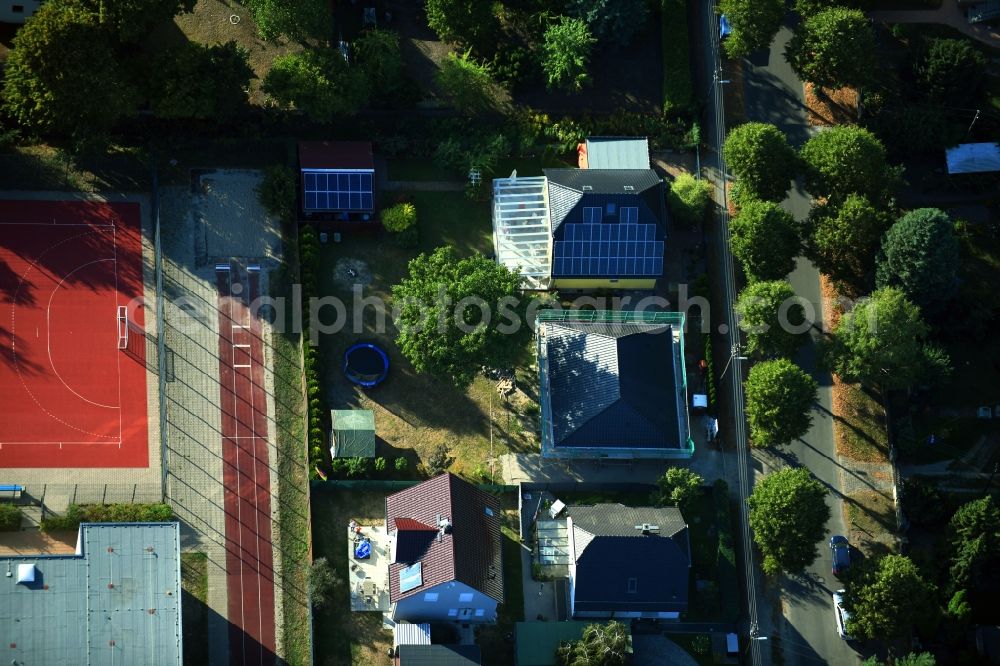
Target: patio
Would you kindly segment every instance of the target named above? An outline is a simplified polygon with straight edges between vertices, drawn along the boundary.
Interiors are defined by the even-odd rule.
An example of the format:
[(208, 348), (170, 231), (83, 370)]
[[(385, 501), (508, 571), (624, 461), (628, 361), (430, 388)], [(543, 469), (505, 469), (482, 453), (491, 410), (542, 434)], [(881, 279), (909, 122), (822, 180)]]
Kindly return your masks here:
[[(364, 612), (385, 612), (390, 609), (389, 592), (388, 587), (389, 581), (390, 545), (388, 536), (384, 525), (372, 526), (361, 526), (352, 521), (348, 527), (348, 544), (347, 555), (348, 561), (351, 611)], [(368, 552), (367, 557), (357, 557), (360, 548), (360, 554)]]

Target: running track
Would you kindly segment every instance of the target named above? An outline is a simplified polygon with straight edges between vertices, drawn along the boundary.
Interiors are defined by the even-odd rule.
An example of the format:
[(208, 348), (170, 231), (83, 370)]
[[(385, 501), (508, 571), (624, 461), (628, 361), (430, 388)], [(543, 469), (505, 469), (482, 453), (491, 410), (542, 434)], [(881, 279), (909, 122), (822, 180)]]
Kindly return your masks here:
[(227, 554), (227, 577), (230, 663), (241, 665), (274, 665), (275, 659), (274, 588), (266, 409), (266, 397), (263, 385), (263, 349), (260, 320), (252, 318), (248, 304), (259, 296), (259, 271), (243, 271), (234, 261), (230, 270), (217, 270), (220, 322), (219, 336), (223, 447)]

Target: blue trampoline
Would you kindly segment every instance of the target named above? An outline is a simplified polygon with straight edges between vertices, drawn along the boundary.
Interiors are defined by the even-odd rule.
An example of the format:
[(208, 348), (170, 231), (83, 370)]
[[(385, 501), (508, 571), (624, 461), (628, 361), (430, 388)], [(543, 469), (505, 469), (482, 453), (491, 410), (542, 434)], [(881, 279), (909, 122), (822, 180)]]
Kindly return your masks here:
[(371, 545), (369, 541), (360, 541), (355, 547), (354, 555), (356, 559), (366, 559), (370, 557), (371, 553)]
[(389, 367), (389, 359), (385, 352), (377, 346), (371, 343), (358, 343), (345, 350), (343, 362), (343, 370), (349, 381), (365, 388), (371, 388), (378, 385), (386, 378)]

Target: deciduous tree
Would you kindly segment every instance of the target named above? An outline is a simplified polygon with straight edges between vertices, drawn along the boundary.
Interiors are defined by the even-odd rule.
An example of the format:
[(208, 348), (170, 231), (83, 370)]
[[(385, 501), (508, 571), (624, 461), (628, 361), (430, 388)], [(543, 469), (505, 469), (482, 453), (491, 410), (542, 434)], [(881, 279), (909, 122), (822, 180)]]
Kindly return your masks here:
[(140, 42), (147, 37), (150, 31), (162, 24), (170, 21), (173, 17), (182, 12), (191, 12), (197, 0), (84, 0), (85, 4), (98, 16), (99, 22), (110, 27), (122, 42), (131, 44)]
[(363, 69), (367, 76), (372, 97), (383, 103), (391, 104), (402, 88), (404, 81), (404, 69), (398, 34), (390, 30), (375, 29), (366, 32), (353, 41), (353, 50), (357, 64)]
[(659, 490), (655, 492), (655, 503), (662, 505), (674, 505), (678, 507), (684, 516), (688, 518), (692, 502), (697, 498), (704, 480), (701, 476), (687, 468), (677, 467), (671, 467), (657, 481)]
[(575, 92), (580, 91), (589, 80), (589, 63), (591, 51), (597, 40), (591, 34), (586, 22), (578, 18), (560, 17), (558, 22), (549, 26), (544, 35), (542, 67), (546, 75), (549, 87)]
[(826, 203), (814, 205), (802, 229), (804, 253), (825, 274), (841, 286), (842, 290), (854, 294), (866, 293), (874, 282), (875, 259), (883, 234), (889, 226), (889, 218), (885, 213), (875, 208), (863, 195), (850, 194), (840, 203)]
[(282, 107), (296, 109), (318, 122), (329, 122), (336, 116), (349, 116), (355, 114), (367, 101), (369, 92), (367, 79), (362, 69), (349, 65), (338, 51), (328, 49), (309, 49), (301, 52), (278, 57), (263, 81), (262, 90)]
[[(525, 313), (532, 299), (520, 295), (521, 276), (481, 255), (460, 259), (452, 247), (441, 247), (430, 254), (422, 254), (409, 262), (407, 277), (392, 288), (394, 307), (399, 310), (397, 345), (418, 372), (426, 372), (461, 386), (468, 385), (481, 367), (513, 367), (523, 353), (532, 334)], [(513, 321), (520, 322), (513, 332), (506, 330)]]
[(916, 624), (928, 618), (938, 607), (933, 601), (935, 593), (934, 586), (926, 581), (913, 562), (907, 557), (900, 555), (887, 555), (872, 565), (863, 567), (859, 575), (847, 589), (844, 601), (845, 608), (850, 614), (846, 629), (849, 634), (860, 639), (886, 639), (908, 637)]
[(950, 106), (961, 107), (974, 102), (979, 97), (986, 74), (987, 60), (970, 39), (953, 39), (935, 38), (930, 41), (925, 52), (915, 65), (915, 72), (925, 92), (932, 101)]
[(342, 582), (335, 571), (326, 558), (320, 557), (313, 561), (310, 567), (308, 580), (309, 588), (309, 598), (314, 608), (319, 609), (325, 608), (331, 603), (334, 589)]
[(859, 10), (840, 7), (833, 7), (807, 17), (800, 24), (786, 47), (785, 57), (802, 79), (822, 87), (837, 88), (848, 86), (861, 86), (872, 80), (875, 64), (875, 37), (873, 28), (864, 13)]
[(746, 399), (746, 411), (753, 445), (763, 447), (783, 446), (804, 435), (808, 430), (812, 421), (811, 408), (816, 399), (817, 385), (813, 379), (788, 358), (759, 362), (753, 366), (745, 383)]
[(488, 48), (487, 42), (496, 29), (497, 23), (491, 7), (491, 3), (478, 0), (425, 0), (425, 10), (428, 24), (442, 41), (453, 42), (474, 50), (478, 53)]
[(847, 196), (853, 193), (864, 195), (871, 201), (883, 201), (899, 180), (899, 172), (887, 165), (885, 149), (879, 140), (866, 129), (849, 125), (839, 125), (819, 132), (805, 143), (801, 151), (806, 168), (806, 187), (812, 195), (837, 202), (843, 201)]
[(470, 115), (496, 110), (504, 95), (504, 89), (493, 77), (489, 67), (476, 61), (467, 52), (459, 55), (451, 53), (444, 60), (437, 75), (437, 82), (439, 86), (451, 100), (456, 109)]
[(711, 201), (712, 183), (705, 179), (697, 179), (689, 173), (681, 173), (670, 184), (667, 197), (668, 206), (673, 217), (679, 224), (691, 228), (696, 227), (702, 223), (707, 213)]
[(775, 203), (760, 201), (748, 201), (743, 204), (737, 216), (730, 221), (732, 251), (743, 267), (748, 279), (752, 281), (784, 279), (793, 269), (800, 250), (800, 244), (797, 227), (792, 216)]
[(627, 46), (640, 27), (644, 25), (648, 14), (649, 4), (644, 0), (568, 0), (565, 11), (571, 16), (582, 19), (586, 22), (592, 35), (599, 40), (601, 44), (609, 44), (620, 47)]
[(780, 0), (721, 0), (719, 4), (719, 12), (725, 15), (733, 30), (723, 43), (725, 50), (730, 57), (737, 58), (745, 57), (754, 51), (768, 48), (781, 25), (785, 14), (785, 3)]
[(595, 623), (587, 626), (584, 630), (582, 637), (579, 641), (563, 643), (558, 648), (556, 656), (560, 666), (623, 666), (630, 661), (630, 631), (620, 622), (613, 620), (607, 623)]
[(273, 41), (283, 37), (293, 40), (303, 40), (308, 37), (328, 39), (332, 28), (331, 4), (325, 0), (246, 0), (245, 3), (253, 17), (260, 35), (266, 40)]
[(743, 186), (761, 200), (780, 202), (784, 199), (797, 171), (797, 156), (789, 145), (785, 136), (774, 124), (750, 122), (738, 126), (729, 132), (723, 147), (724, 158)]
[(860, 301), (842, 317), (824, 354), (827, 363), (843, 380), (893, 390), (905, 388), (922, 379), (940, 379), (951, 370), (948, 357), (942, 350), (925, 343), (929, 326), (921, 319), (919, 308), (907, 299), (901, 290), (893, 288), (882, 288)]
[(803, 324), (808, 325), (805, 321), (805, 311), (788, 281), (776, 280), (751, 283), (741, 292), (735, 308), (740, 320), (740, 327), (747, 335), (747, 352), (761, 356), (776, 356), (791, 357), (803, 343)]
[(110, 130), (119, 119), (134, 112), (137, 98), (134, 88), (128, 84), (114, 52), (111, 30), (99, 24), (97, 16), (80, 2), (73, 0), (50, 0), (43, 4), (29, 21), (14, 36), (4, 72), (2, 107), (24, 130), (44, 134), (84, 137), (102, 134)]
[(950, 583), (953, 590), (968, 590), (968, 599), (973, 611), (985, 621), (990, 617), (988, 612), (1000, 591), (1000, 509), (991, 495), (967, 503), (957, 510), (949, 523), (949, 537), (951, 552)]
[(959, 243), (954, 230), (954, 223), (948, 215), (939, 209), (923, 208), (911, 211), (905, 215), (888, 230), (883, 240), (877, 266), (877, 286), (882, 287), (892, 286), (900, 288), (907, 297), (929, 315), (937, 315), (952, 299), (958, 287), (957, 276), (960, 258)]
[(799, 573), (815, 560), (817, 554), (816, 543), (822, 539), (826, 533), (825, 525), (830, 516), (830, 510), (825, 501), (826, 489), (807, 469), (801, 468), (785, 468), (767, 475), (757, 483), (747, 501), (750, 507), (749, 520), (755, 541), (764, 555), (763, 568), (769, 576), (782, 571), (789, 573)]
[(247, 51), (232, 41), (225, 44), (208, 47), (192, 42), (186, 42), (179, 47), (163, 51), (154, 60), (148, 89), (153, 111), (157, 116), (165, 118), (190, 118), (227, 120), (246, 106), (248, 96), (247, 91), (253, 72), (249, 64)]

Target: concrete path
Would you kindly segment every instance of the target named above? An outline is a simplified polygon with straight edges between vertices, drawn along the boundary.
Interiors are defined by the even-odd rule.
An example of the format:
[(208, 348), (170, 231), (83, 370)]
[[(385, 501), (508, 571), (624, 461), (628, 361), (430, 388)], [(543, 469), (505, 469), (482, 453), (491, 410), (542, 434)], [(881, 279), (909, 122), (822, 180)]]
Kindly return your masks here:
[(943, 0), (941, 7), (935, 10), (908, 10), (872, 11), (867, 14), (874, 20), (888, 24), (901, 23), (931, 23), (947, 25), (969, 36), (994, 48), (1000, 48), (1000, 29), (995, 28), (997, 21), (993, 21), (994, 27), (984, 23), (970, 24), (964, 10), (958, 6), (957, 0)]
[(381, 189), (388, 191), (435, 191), (464, 192), (466, 187), (466, 181), (394, 181), (389, 180), (381, 182)]

